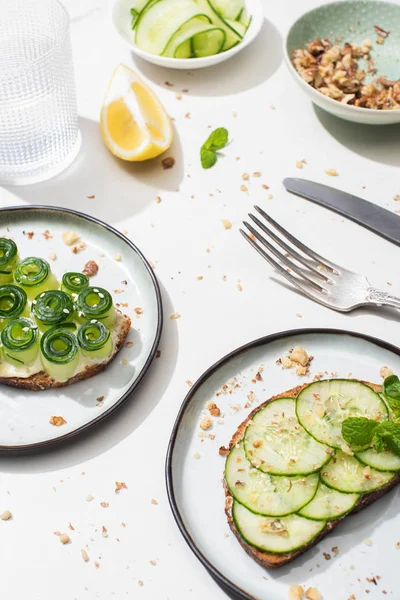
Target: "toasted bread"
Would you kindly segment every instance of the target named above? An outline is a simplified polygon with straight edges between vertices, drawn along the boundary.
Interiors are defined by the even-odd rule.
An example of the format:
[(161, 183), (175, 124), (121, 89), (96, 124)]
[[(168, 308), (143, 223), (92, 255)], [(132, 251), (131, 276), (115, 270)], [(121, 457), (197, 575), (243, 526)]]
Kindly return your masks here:
[[(260, 550), (247, 543), (241, 536), (233, 520), (232, 511), (233, 497), (224, 479), (225, 497), (225, 510), (230, 528), (246, 552), (257, 562), (264, 567), (269, 568), (278, 568), (290, 562), (305, 552), (324, 538), (344, 519), (368, 506), (384, 495), (395, 487), (400, 483), (400, 473), (398, 473), (387, 485), (377, 490), (361, 495), (357, 503), (351, 512), (344, 516), (335, 520), (328, 522), (326, 527), (312, 542), (293, 552), (282, 554), (276, 554)], [(272, 401), (281, 398), (297, 398), (298, 394), (309, 384), (305, 384), (275, 396), (255, 408), (239, 426), (233, 436), (229, 445), (229, 451), (243, 439), (248, 424), (255, 413)], [(373, 383), (362, 381), (376, 392), (381, 392), (381, 386)]]
[(94, 376), (106, 369), (106, 368), (115, 357), (123, 346), (131, 326), (131, 318), (117, 310), (118, 317), (116, 335), (114, 343), (114, 347), (112, 355), (103, 361), (85, 367), (68, 380), (60, 382), (53, 379), (43, 370), (25, 378), (21, 377), (0, 377), (0, 384), (4, 384), (16, 388), (35, 391), (45, 390), (51, 388), (59, 388), (67, 386), (78, 381), (84, 380)]

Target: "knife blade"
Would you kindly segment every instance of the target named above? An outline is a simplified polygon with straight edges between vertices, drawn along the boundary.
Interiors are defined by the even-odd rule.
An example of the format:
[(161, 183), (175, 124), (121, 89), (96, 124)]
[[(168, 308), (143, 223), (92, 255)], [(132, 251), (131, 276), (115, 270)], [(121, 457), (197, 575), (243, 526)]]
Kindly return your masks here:
[(370, 202), (346, 192), (321, 184), (309, 180), (298, 178), (285, 178), (282, 183), (288, 191), (334, 211), (350, 219), (395, 244), (400, 245), (400, 217), (392, 212)]

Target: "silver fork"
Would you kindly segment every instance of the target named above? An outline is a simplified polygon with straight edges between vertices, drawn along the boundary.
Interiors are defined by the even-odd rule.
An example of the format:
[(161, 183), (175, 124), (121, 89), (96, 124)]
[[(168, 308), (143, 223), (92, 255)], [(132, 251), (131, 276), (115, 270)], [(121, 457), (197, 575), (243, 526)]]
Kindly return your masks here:
[[(348, 312), (361, 306), (366, 306), (370, 305), (379, 306), (385, 305), (400, 309), (400, 299), (372, 286), (364, 275), (352, 272), (328, 260), (315, 252), (293, 236), (259, 207), (255, 205), (256, 210), (263, 220), (252, 214), (248, 215), (258, 229), (247, 221), (243, 222), (250, 234), (242, 229), (239, 230), (244, 237), (257, 251), (262, 257), (292, 284), (302, 291), (308, 297), (331, 309), (343, 312)], [(259, 230), (263, 231), (264, 237)], [(277, 246), (273, 245), (272, 240)]]

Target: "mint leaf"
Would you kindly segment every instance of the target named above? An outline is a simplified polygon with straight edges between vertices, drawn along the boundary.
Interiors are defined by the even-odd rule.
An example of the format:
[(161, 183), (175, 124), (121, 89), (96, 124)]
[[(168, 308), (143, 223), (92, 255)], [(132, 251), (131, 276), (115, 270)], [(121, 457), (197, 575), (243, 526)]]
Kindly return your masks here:
[(346, 442), (352, 447), (362, 447), (371, 443), (376, 428), (378, 427), (379, 423), (370, 419), (363, 417), (351, 417), (343, 421), (342, 426), (342, 435)]
[(387, 421), (379, 424), (374, 433), (373, 439), (373, 443), (378, 453), (386, 449), (392, 452), (398, 456), (400, 456), (400, 426), (395, 423)]
[(212, 132), (205, 142), (201, 148), (200, 153), (201, 163), (203, 168), (206, 169), (210, 168), (215, 165), (218, 157), (217, 156), (216, 151), (223, 149), (226, 145), (228, 141), (228, 131), (224, 128), (218, 128)]
[(400, 381), (397, 375), (391, 375), (384, 380), (382, 388), (382, 392), (391, 407), (394, 408), (400, 409)]
[(202, 147), (200, 153), (202, 167), (205, 169), (211, 168), (216, 163), (217, 159), (217, 155), (215, 152), (204, 147)]

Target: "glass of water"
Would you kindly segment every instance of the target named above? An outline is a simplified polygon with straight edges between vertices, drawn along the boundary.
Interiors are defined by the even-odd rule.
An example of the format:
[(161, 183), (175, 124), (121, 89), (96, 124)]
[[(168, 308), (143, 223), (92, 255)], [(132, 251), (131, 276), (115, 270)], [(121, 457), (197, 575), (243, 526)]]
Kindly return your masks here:
[(65, 8), (56, 0), (0, 0), (0, 183), (18, 185), (38, 182), (50, 178), (65, 169), (78, 154), (81, 140), (78, 123), (75, 87), (69, 29), (69, 17)]

